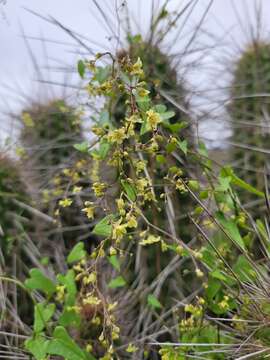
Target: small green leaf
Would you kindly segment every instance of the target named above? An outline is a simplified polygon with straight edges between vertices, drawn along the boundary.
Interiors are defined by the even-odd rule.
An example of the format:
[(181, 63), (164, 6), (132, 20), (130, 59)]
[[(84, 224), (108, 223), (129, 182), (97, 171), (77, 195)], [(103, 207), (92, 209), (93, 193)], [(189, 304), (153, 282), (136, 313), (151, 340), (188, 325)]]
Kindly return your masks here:
[(269, 238), (268, 233), (265, 226), (261, 220), (259, 219), (257, 219), (256, 222), (256, 224), (260, 234), (266, 242), (267, 243), (269, 243)]
[(180, 131), (188, 126), (188, 123), (186, 122), (178, 122), (174, 124), (170, 124), (170, 122), (166, 120), (163, 120), (162, 125), (166, 128), (170, 130), (171, 132), (175, 133), (179, 133)]
[(158, 15), (158, 20), (160, 20), (166, 18), (169, 14), (168, 10), (166, 9), (165, 5), (164, 5), (161, 10), (159, 14)]
[(162, 164), (166, 163), (166, 159), (163, 155), (159, 154), (156, 156), (156, 158), (157, 162), (161, 164)]
[(154, 106), (154, 110), (160, 114), (165, 113), (167, 109), (167, 107), (163, 104), (158, 104)]
[(24, 344), (25, 348), (34, 356), (36, 360), (44, 360), (46, 357), (47, 353), (47, 349), (49, 342), (46, 338), (41, 335), (40, 335), (33, 338), (27, 339)]
[(102, 236), (108, 237), (110, 236), (112, 231), (112, 227), (111, 223), (112, 217), (113, 216), (109, 215), (104, 218), (98, 223), (95, 226), (93, 230), (93, 233), (97, 235)]
[(56, 288), (56, 287), (52, 280), (45, 276), (39, 269), (35, 268), (30, 270), (30, 278), (25, 281), (25, 285), (28, 289), (35, 290), (39, 290), (50, 296), (55, 292)]
[(217, 269), (211, 272), (211, 276), (216, 279), (223, 281), (226, 281), (227, 279), (227, 277), (219, 270)]
[(79, 60), (77, 64), (77, 69), (79, 74), (81, 78), (84, 78), (85, 72), (85, 63), (81, 60)]
[(247, 259), (242, 255), (240, 255), (237, 260), (236, 264), (233, 266), (233, 270), (238, 276), (241, 282), (242, 281), (246, 281), (250, 282), (255, 280), (256, 278), (256, 272), (249, 260)]
[(141, 42), (142, 40), (142, 36), (139, 34), (137, 34), (133, 36), (130, 34), (128, 34), (127, 39), (130, 44), (136, 44)]
[(175, 116), (175, 112), (173, 111), (167, 111), (165, 112), (160, 114), (161, 119), (164, 121), (164, 120), (168, 120), (174, 117)]
[(36, 305), (34, 311), (34, 332), (36, 333), (40, 333), (45, 328), (47, 323), (51, 318), (53, 315), (55, 311), (55, 304), (50, 304), (46, 305), (45, 303), (40, 303)]
[(203, 142), (199, 142), (198, 150), (199, 154), (200, 154), (204, 157), (208, 157), (208, 152), (206, 146)]
[(216, 187), (216, 191), (220, 191), (224, 192), (229, 190), (230, 189), (230, 185), (232, 178), (230, 177), (223, 177), (219, 176), (218, 178), (218, 182), (221, 184)]
[(216, 215), (216, 217), (218, 221), (223, 227), (226, 231), (227, 233), (230, 237), (240, 248), (245, 249), (245, 244), (242, 238), (238, 228), (234, 221), (230, 219), (226, 219), (223, 213), (221, 212), (217, 212)]
[(108, 259), (111, 264), (116, 270), (120, 271), (120, 264), (117, 256), (115, 255), (111, 255), (113, 256), (108, 257)]
[(121, 71), (120, 74), (120, 78), (122, 81), (124, 83), (129, 86), (131, 86), (131, 82), (129, 76), (128, 78), (127, 74)]
[(99, 153), (100, 159), (104, 160), (106, 157), (111, 147), (111, 146), (112, 145), (107, 142), (101, 142), (100, 145), (99, 149)]
[[(141, 97), (137, 95), (135, 96), (136, 100), (136, 104), (137, 103), (139, 108), (144, 112), (146, 112), (150, 107), (150, 100), (148, 96)], [(148, 127), (147, 131), (148, 131), (152, 128)]]
[(126, 194), (131, 201), (135, 201), (137, 196), (136, 190), (134, 186), (127, 181), (123, 180), (121, 180), (121, 183), (124, 189)]
[(147, 301), (148, 305), (152, 307), (153, 308), (162, 308), (162, 306), (158, 299), (152, 294), (149, 294), (147, 298)]
[(187, 154), (187, 145), (188, 145), (186, 140), (182, 140), (184, 141), (178, 141), (178, 145), (181, 150), (182, 150), (185, 155)]
[(140, 134), (141, 136), (145, 134), (146, 133), (151, 130), (151, 129), (146, 119), (144, 119), (142, 123), (142, 125), (140, 129)]
[(94, 78), (96, 80), (101, 84), (105, 82), (108, 78), (110, 76), (111, 72), (112, 71), (111, 66), (106, 66), (104, 67), (98, 67), (96, 68), (96, 72)]
[(79, 327), (81, 323), (81, 318), (80, 314), (76, 313), (77, 312), (73, 309), (67, 309), (65, 308), (63, 312), (60, 316), (58, 321), (59, 325), (63, 326), (64, 327), (72, 326), (73, 327)]
[(175, 142), (171, 141), (166, 145), (166, 149), (167, 153), (172, 153), (177, 148), (177, 144)]
[(188, 186), (192, 189), (190, 190), (197, 191), (199, 190), (199, 182), (196, 180), (189, 180), (188, 182)]
[(226, 176), (230, 176), (231, 178), (231, 183), (243, 189), (260, 197), (264, 197), (264, 193), (256, 189), (256, 188), (249, 184), (244, 181), (234, 174), (234, 172), (231, 167), (227, 166), (221, 170), (221, 176), (226, 177)]
[(50, 260), (48, 256), (43, 257), (41, 258), (40, 263), (44, 266), (48, 266)]
[(208, 190), (204, 190), (202, 191), (201, 191), (199, 195), (200, 199), (204, 200), (208, 198), (209, 196), (209, 191)]
[(92, 355), (85, 352), (79, 347), (69, 335), (64, 327), (58, 325), (54, 331), (53, 336), (53, 340), (51, 340), (48, 346), (47, 351), (48, 354), (62, 356), (66, 360), (86, 360), (95, 359)]
[(91, 155), (94, 157), (92, 158), (104, 160), (106, 157), (111, 147), (111, 144), (107, 143), (109, 142), (101, 141), (98, 149), (94, 149), (91, 153)]
[(84, 248), (84, 243), (82, 242), (78, 242), (73, 248), (69, 254), (67, 258), (67, 263), (70, 264), (74, 262), (77, 262), (81, 260), (86, 256), (86, 252)]
[(126, 284), (126, 282), (122, 276), (119, 276), (113, 279), (109, 282), (108, 287), (113, 289), (125, 286)]
[(221, 282), (218, 280), (210, 277), (208, 281), (208, 286), (205, 292), (206, 292), (206, 297), (207, 295), (208, 300), (213, 300), (213, 299), (221, 289), (222, 287)]
[(86, 141), (85, 141), (81, 143), (74, 144), (73, 147), (77, 150), (84, 153), (87, 153), (89, 148), (89, 143)]
[(201, 257), (201, 262), (206, 265), (209, 269), (214, 269), (216, 266), (215, 253), (214, 255), (213, 250), (211, 246), (207, 245), (201, 249), (202, 259)]
[(102, 110), (100, 113), (99, 121), (99, 125), (103, 127), (103, 126), (111, 124), (110, 123), (110, 113), (106, 110)]

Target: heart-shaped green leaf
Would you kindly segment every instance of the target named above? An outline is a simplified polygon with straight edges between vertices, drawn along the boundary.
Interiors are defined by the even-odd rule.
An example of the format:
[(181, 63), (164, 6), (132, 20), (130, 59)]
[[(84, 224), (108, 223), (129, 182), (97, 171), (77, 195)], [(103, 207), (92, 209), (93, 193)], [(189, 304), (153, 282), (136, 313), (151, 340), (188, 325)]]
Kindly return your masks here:
[(81, 152), (86, 153), (87, 153), (89, 148), (89, 143), (87, 141), (83, 141), (85, 142), (75, 144), (73, 145), (75, 149)]
[(45, 303), (40, 303), (36, 305), (34, 311), (34, 332), (36, 333), (40, 333), (45, 328), (47, 323), (51, 318), (53, 315), (55, 311), (55, 304), (50, 304), (46, 305)]
[(122, 276), (119, 276), (113, 279), (109, 282), (108, 287), (113, 289), (116, 288), (122, 287), (126, 285), (126, 282)]
[(125, 180), (121, 180), (121, 183), (123, 187), (126, 194), (131, 201), (135, 201), (137, 196), (136, 190), (134, 186), (127, 181)]
[(68, 334), (64, 327), (58, 325), (54, 331), (53, 336), (53, 340), (51, 340), (48, 346), (47, 351), (48, 354), (62, 356), (66, 360), (94, 360), (95, 358), (90, 354), (88, 354), (81, 349)]
[(80, 242), (76, 244), (71, 251), (68, 256), (67, 259), (68, 264), (69, 264), (80, 261), (81, 260), (86, 256), (86, 252), (84, 248), (84, 243), (82, 242)]
[(33, 338), (27, 339), (24, 344), (25, 348), (33, 355), (36, 360), (44, 360), (46, 357), (47, 353), (47, 349), (49, 342), (46, 338), (40, 335)]
[(56, 286), (53, 281), (44, 275), (39, 269), (35, 268), (30, 270), (30, 278), (25, 281), (25, 285), (28, 289), (35, 290), (39, 290), (43, 292), (47, 295), (50, 296), (55, 292), (56, 288)]
[(98, 223), (95, 226), (93, 230), (93, 233), (97, 235), (108, 237), (111, 235), (112, 230), (112, 226), (110, 223), (110, 222), (112, 218), (110, 215), (104, 218)]
[(147, 302), (149, 306), (150, 305), (153, 308), (161, 308), (162, 306), (158, 299), (152, 294), (149, 294), (147, 298)]
[(77, 69), (79, 74), (81, 78), (84, 78), (85, 72), (85, 63), (81, 60), (79, 60), (77, 64)]

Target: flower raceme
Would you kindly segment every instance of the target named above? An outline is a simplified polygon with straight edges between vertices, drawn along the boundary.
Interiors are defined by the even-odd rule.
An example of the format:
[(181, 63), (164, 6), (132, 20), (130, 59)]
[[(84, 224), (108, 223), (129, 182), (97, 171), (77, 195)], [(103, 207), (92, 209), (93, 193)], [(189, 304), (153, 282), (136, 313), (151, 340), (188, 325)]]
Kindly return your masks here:
[[(171, 284), (159, 285), (163, 282), (170, 281), (169, 264), (187, 263), (186, 268), (176, 268), (177, 279), (184, 278), (186, 272), (201, 289), (206, 277), (206, 268), (211, 270), (213, 253), (207, 254), (211, 249), (202, 248), (200, 243), (193, 242), (191, 247), (189, 241), (199, 238), (191, 233), (184, 241), (176, 219), (190, 216), (198, 228), (213, 219), (204, 210), (204, 204), (200, 201), (213, 197), (218, 203), (219, 218), (224, 229), (238, 240), (242, 238), (237, 228), (238, 224), (229, 222), (235, 220), (227, 214), (220, 214), (223, 208), (220, 204), (226, 202), (231, 211), (234, 203), (226, 199), (231, 194), (230, 183), (232, 176), (225, 180), (220, 176), (220, 189), (216, 188), (212, 177), (209, 185), (205, 186), (207, 179), (211, 177), (211, 162), (206, 159), (206, 151), (203, 147), (199, 154), (190, 151), (187, 139), (181, 138), (181, 130), (184, 124), (176, 124), (169, 121), (174, 115), (165, 105), (154, 102), (147, 83), (144, 79), (143, 64), (139, 58), (134, 64), (127, 58), (119, 62), (110, 55), (113, 64), (100, 67), (96, 62), (107, 54), (98, 54), (95, 60), (80, 65), (81, 75), (86, 76), (84, 68), (89, 70), (89, 83), (87, 87), (90, 97), (104, 97), (104, 108), (96, 116), (97, 121), (92, 130), (97, 141), (94, 148), (80, 144), (79, 149), (92, 157), (92, 180), (90, 201), (82, 201), (82, 211), (89, 220), (92, 232), (97, 238), (96, 244), (91, 244), (91, 254), (87, 254), (82, 243), (77, 244), (67, 258), (67, 263), (71, 267), (65, 275), (61, 274), (56, 277), (56, 288), (52, 285), (48, 295), (48, 302), (56, 302), (61, 314), (59, 320), (56, 315), (53, 323), (48, 329), (64, 319), (71, 328), (76, 320), (80, 326), (82, 318), (91, 327), (88, 334), (96, 334), (94, 339), (80, 342), (83, 349), (103, 360), (126, 357), (140, 350), (121, 326), (122, 319), (117, 317), (119, 299), (121, 308), (126, 308), (125, 298), (134, 299), (136, 310), (145, 305), (144, 311), (148, 319), (157, 319), (162, 311), (169, 314), (174, 305), (174, 288)], [(230, 311), (232, 306), (231, 298), (221, 293), (222, 285), (217, 281), (227, 277), (215, 268), (215, 291), (220, 292), (216, 298), (211, 298), (211, 286), (207, 299), (200, 298), (195, 304), (183, 305), (184, 319), (178, 319), (178, 327), (183, 335), (192, 330), (197, 336), (205, 323), (203, 317), (208, 305), (212, 311)], [(205, 183), (200, 184), (198, 179), (188, 174), (182, 160), (183, 156), (189, 157), (192, 152), (192, 158), (201, 165)], [(114, 118), (113, 100), (117, 97), (116, 90), (124, 99), (124, 115), (117, 124)], [(182, 205), (189, 194), (199, 199), (200, 208), (187, 214), (182, 213)], [(59, 201), (59, 207), (69, 207), (72, 203), (72, 199), (80, 193), (80, 187), (74, 188), (72, 195)], [(140, 274), (142, 286), (139, 292), (141, 296), (134, 296), (134, 286)], [(137, 262), (143, 259), (149, 261), (141, 273)], [(106, 261), (113, 271), (105, 275)], [(80, 339), (80, 327), (75, 330), (76, 339)], [(66, 175), (74, 179), (74, 173), (69, 170)], [(169, 329), (172, 322), (172, 316), (165, 325)], [(123, 297), (122, 287), (126, 287), (127, 296)], [(48, 336), (44, 329), (44, 334), (39, 335), (45, 340)], [(214, 260), (214, 266), (219, 266), (218, 262)], [(205, 261), (206, 266), (197, 264)], [(149, 289), (153, 289), (153, 294), (149, 294)], [(36, 341), (35, 333), (31, 341)], [(158, 282), (162, 273), (162, 282)], [(52, 293), (57, 295), (54, 300)]]

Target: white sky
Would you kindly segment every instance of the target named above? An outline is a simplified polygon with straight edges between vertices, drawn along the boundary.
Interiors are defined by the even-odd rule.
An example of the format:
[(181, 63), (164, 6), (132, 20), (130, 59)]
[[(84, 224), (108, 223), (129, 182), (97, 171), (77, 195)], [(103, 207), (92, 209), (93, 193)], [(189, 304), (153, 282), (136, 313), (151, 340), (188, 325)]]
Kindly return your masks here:
[[(44, 16), (51, 15), (68, 27), (105, 46), (111, 46), (106, 33), (106, 25), (102, 24), (92, 0), (5, 0), (0, 0), (0, 111), (4, 112), (19, 109), (25, 105), (27, 97), (36, 99), (45, 95), (41, 85), (36, 81), (37, 77), (22, 37), (22, 29), (27, 36), (49, 39), (74, 44), (66, 34), (56, 27), (26, 11), (24, 7), (35, 11)], [(207, 97), (195, 96), (193, 100), (198, 107), (200, 103), (209, 108), (218, 105), (217, 96), (222, 96), (217, 93), (209, 91), (215, 87), (226, 86), (227, 79), (222, 71), (221, 62), (231, 68), (232, 55), (237, 53), (239, 47), (243, 47), (250, 40), (249, 24), (255, 22), (255, 6), (260, 3), (262, 7), (263, 31), (264, 37), (268, 38), (270, 27), (270, 0), (214, 0), (210, 10), (203, 23), (203, 28), (197, 41), (198, 45), (206, 46), (216, 45), (215, 51), (211, 51), (204, 61), (204, 67), (199, 67), (188, 74), (187, 79), (193, 90), (207, 90)], [(74, 46), (46, 43), (46, 50), (40, 41), (29, 40), (31, 48), (39, 62), (39, 66), (46, 67), (46, 52), (49, 59), (50, 66), (66, 66), (70, 68), (75, 65), (78, 58)], [(143, 31), (146, 27), (151, 0), (127, 0), (128, 4)], [(198, 24), (210, 0), (198, 0), (197, 4), (186, 25), (186, 30), (182, 34), (187, 37), (192, 33), (191, 29)], [(212, 138), (218, 142), (227, 135), (221, 111), (220, 119), (215, 123), (211, 122), (211, 131), (204, 131), (203, 135)], [(121, 4), (121, 0), (98, 0), (99, 4), (109, 13), (110, 8), (115, 19), (115, 8)], [(63, 75), (53, 71), (43, 71), (43, 79), (64, 82)], [(171, 8), (182, 8), (189, 0), (171, 0), (169, 3)], [(6, 116), (0, 117), (0, 130), (8, 129)], [(209, 122), (204, 122), (203, 127), (209, 128)], [(62, 91), (61, 87), (56, 87), (53, 91)], [(173, 48), (176, 52), (178, 44)]]

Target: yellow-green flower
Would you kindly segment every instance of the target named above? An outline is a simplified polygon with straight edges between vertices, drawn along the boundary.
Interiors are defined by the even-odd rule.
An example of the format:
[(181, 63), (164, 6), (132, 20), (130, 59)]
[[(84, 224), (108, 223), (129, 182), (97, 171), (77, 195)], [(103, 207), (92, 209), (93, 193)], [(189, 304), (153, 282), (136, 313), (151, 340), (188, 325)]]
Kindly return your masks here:
[(72, 192), (75, 194), (80, 193), (82, 191), (82, 187), (80, 186), (74, 186)]
[(64, 301), (65, 294), (65, 290), (66, 286), (64, 285), (58, 285), (56, 288), (56, 300), (61, 303), (62, 302)]
[(92, 187), (92, 188), (94, 192), (97, 197), (102, 197), (104, 194), (105, 190), (107, 186), (105, 183), (103, 183), (95, 182)]
[(126, 133), (125, 128), (121, 127), (123, 128), (116, 129), (109, 132), (107, 136), (108, 141), (112, 143), (116, 143), (120, 145), (121, 145), (126, 137)]
[(111, 80), (107, 80), (109, 81), (106, 81), (100, 86), (100, 90), (103, 92), (107, 94), (111, 91), (113, 86), (113, 82)]
[(149, 186), (149, 182), (147, 178), (141, 178), (136, 181), (136, 187), (138, 191), (138, 192), (143, 194), (145, 190), (145, 188)]
[(26, 157), (26, 150), (22, 147), (18, 146), (15, 151), (17, 156), (21, 158), (22, 158)]
[(105, 129), (103, 127), (97, 126), (93, 126), (91, 129), (91, 130), (95, 135), (99, 136), (103, 136), (105, 133)]
[(72, 176), (72, 170), (67, 168), (66, 168), (62, 170), (63, 174), (66, 176)]
[(34, 127), (34, 122), (29, 113), (25, 112), (22, 115), (22, 119), (26, 127)]
[(127, 348), (126, 347), (126, 352), (131, 353), (133, 353), (137, 351), (138, 349), (136, 346), (130, 343), (129, 344)]
[(113, 224), (112, 238), (115, 240), (120, 241), (124, 236), (127, 232), (126, 227), (127, 229), (127, 225), (125, 224), (121, 224), (121, 220)]
[(220, 308), (224, 310), (224, 311), (228, 310), (230, 306), (229, 305), (228, 300), (229, 302), (229, 297), (226, 295), (225, 295), (222, 301), (218, 304)]
[(121, 198), (120, 198), (116, 200), (117, 205), (120, 215), (124, 216), (125, 214), (125, 203), (123, 199)]
[(97, 326), (101, 324), (101, 320), (100, 317), (96, 316), (91, 320), (91, 322), (92, 324), (97, 325)]
[(141, 97), (146, 97), (150, 92), (150, 91), (143, 88), (138, 88), (137, 90), (137, 94)]
[(176, 188), (177, 189), (181, 192), (179, 193), (187, 193), (188, 191), (185, 186), (182, 180), (180, 179), (178, 179), (175, 184)]
[(114, 325), (113, 324), (113, 328), (111, 334), (113, 340), (115, 340), (119, 339), (120, 328), (118, 326)]
[(110, 256), (113, 256), (117, 254), (117, 250), (112, 246), (109, 248), (109, 252)]
[(181, 256), (183, 255), (184, 249), (182, 245), (178, 245), (175, 250), (178, 255)]
[(86, 213), (87, 218), (89, 219), (93, 219), (94, 217), (94, 209), (95, 209), (93, 205), (92, 207), (92, 203), (86, 202), (85, 203), (86, 207), (82, 209), (82, 212)]
[(53, 178), (53, 184), (57, 186), (59, 186), (61, 183), (61, 177), (57, 176)]
[(130, 73), (132, 74), (130, 75), (135, 75), (141, 77), (145, 74), (144, 73), (142, 67), (142, 62), (140, 58), (138, 58), (135, 64), (132, 65)]
[(101, 302), (101, 300), (97, 297), (91, 294), (87, 294), (86, 298), (82, 299), (84, 300), (82, 301), (84, 305), (99, 305)]
[(118, 302), (116, 301), (112, 303), (109, 303), (108, 306), (108, 311), (110, 312), (114, 311), (118, 304)]
[(86, 285), (90, 284), (91, 283), (95, 283), (97, 279), (97, 275), (96, 272), (93, 272), (88, 275), (84, 277), (83, 278), (83, 284)]
[(59, 206), (63, 207), (64, 208), (71, 206), (71, 205), (73, 201), (73, 200), (69, 198), (66, 198), (59, 201)]
[(160, 236), (157, 236), (150, 234), (146, 239), (142, 240), (139, 244), (143, 246), (148, 245), (149, 245), (160, 242), (161, 239)]
[(86, 352), (91, 353), (93, 349), (93, 346), (91, 344), (87, 344), (86, 348)]
[(128, 216), (127, 218), (127, 222), (126, 226), (129, 228), (136, 228), (137, 226), (137, 221), (135, 217), (136, 216)]
[(197, 306), (190, 304), (185, 305), (185, 309), (184, 307), (185, 312), (189, 312), (190, 313), (196, 317), (198, 317), (202, 315), (202, 308), (201, 306)]
[(140, 160), (135, 163), (136, 173), (137, 175), (146, 168), (146, 161)]
[(197, 276), (197, 277), (201, 278), (205, 275), (204, 274), (199, 268), (196, 268), (195, 272)]
[(147, 118), (147, 122), (150, 126), (153, 129), (151, 130), (155, 130), (157, 129), (157, 125), (162, 121), (160, 116), (159, 113), (155, 112), (155, 111), (151, 109), (146, 112)]

